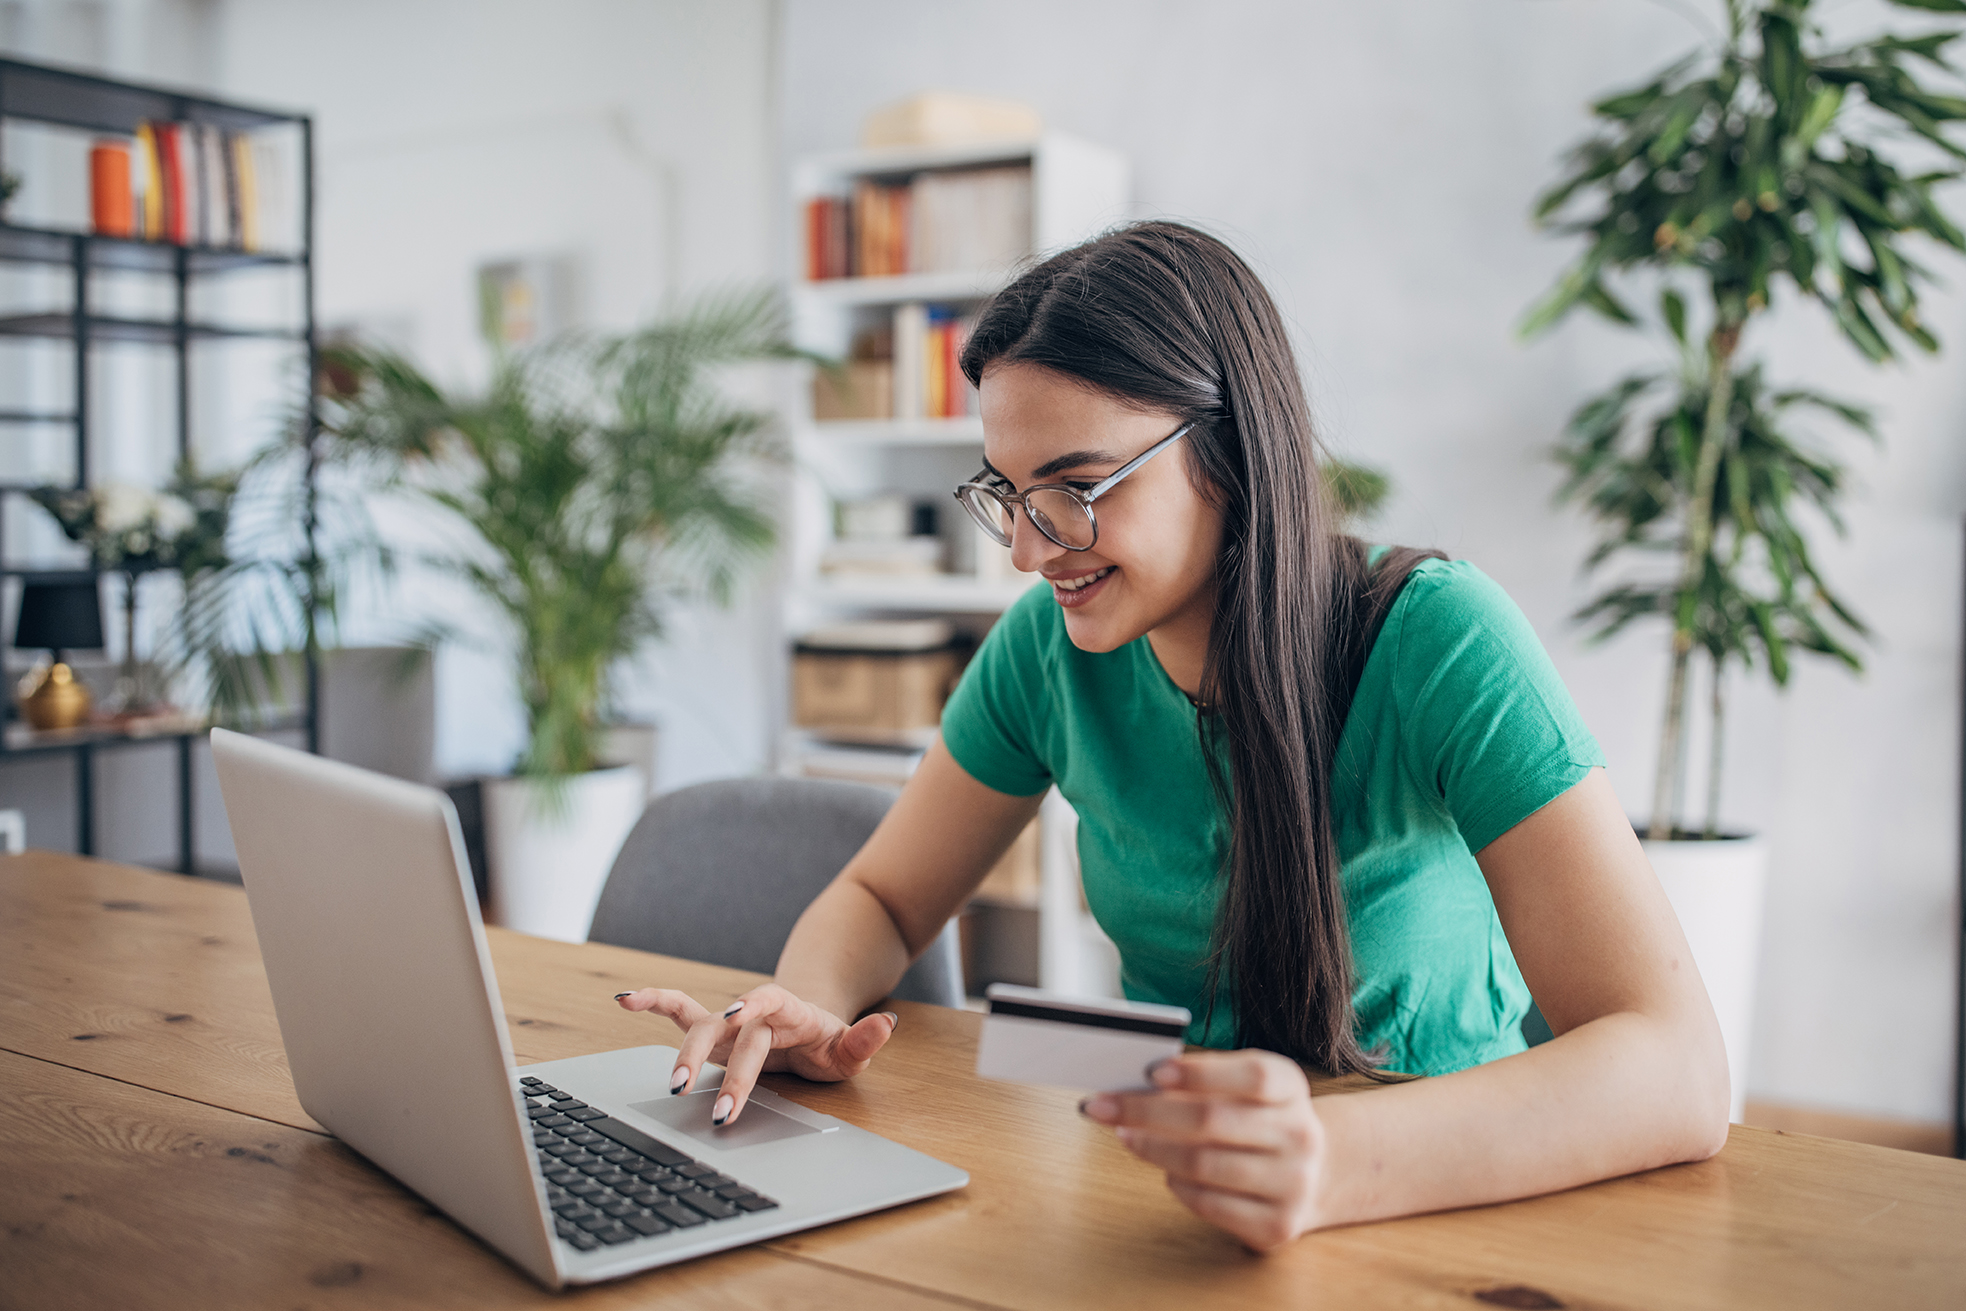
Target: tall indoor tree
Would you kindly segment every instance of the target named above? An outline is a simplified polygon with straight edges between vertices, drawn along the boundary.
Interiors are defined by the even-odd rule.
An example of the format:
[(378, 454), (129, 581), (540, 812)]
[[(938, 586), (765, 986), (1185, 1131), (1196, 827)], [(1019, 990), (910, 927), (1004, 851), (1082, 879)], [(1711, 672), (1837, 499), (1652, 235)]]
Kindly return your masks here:
[[(1712, 663), (1716, 752), (1723, 676), (1728, 663), (1761, 661), (1779, 684), (1787, 680), (1789, 648), (1800, 646), (1861, 667), (1849, 641), (1864, 629), (1820, 577), (1794, 509), (1806, 503), (1834, 518), (1841, 468), (1786, 431), (1797, 408), (1812, 408), (1871, 432), (1865, 410), (1812, 392), (1772, 390), (1742, 352), (1745, 333), (1785, 289), (1825, 306), (1845, 340), (1873, 363), (1894, 359), (1907, 343), (1929, 352), (1939, 343), (1918, 317), (1919, 293), (1932, 276), (1908, 251), (1915, 238), (1966, 252), (1966, 238), (1942, 209), (1936, 189), (1960, 177), (1966, 149), (1952, 127), (1966, 116), (1949, 50), (1960, 28), (1834, 45), (1811, 20), (1809, 0), (1726, 1), (1724, 40), (1591, 107), (1599, 129), (1572, 153), (1566, 175), (1537, 201), (1538, 222), (1585, 241), (1584, 251), (1522, 325), (1526, 336), (1548, 330), (1581, 304), (1621, 324), (1638, 322), (1615, 280), (1645, 270), (1664, 281), (1660, 312), (1683, 357), (1661, 409), (1643, 407), (1666, 377), (1635, 374), (1580, 408), (1559, 451), (1571, 474), (1565, 494), (1582, 499), (1604, 529), (1591, 568), (1628, 549), (1673, 557), (1669, 578), (1612, 587), (1583, 611), (1606, 635), (1645, 615), (1671, 623), (1671, 670), (1648, 837), (1672, 837), (1683, 772), (1691, 655), (1704, 649)], [(1901, 8), (1966, 15), (1966, 0), (1890, 0)], [(1711, 772), (1706, 832), (1716, 831), (1718, 762)], [(1693, 313), (1678, 287), (1695, 286)]]

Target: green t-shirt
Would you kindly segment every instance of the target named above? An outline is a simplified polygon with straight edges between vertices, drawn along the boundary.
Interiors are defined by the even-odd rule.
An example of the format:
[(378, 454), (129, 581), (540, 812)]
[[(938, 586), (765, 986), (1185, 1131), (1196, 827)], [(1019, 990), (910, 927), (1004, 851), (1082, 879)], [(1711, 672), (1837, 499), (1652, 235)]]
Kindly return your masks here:
[[(1531, 627), (1503, 590), (1469, 563), (1436, 561), (1420, 564), (1394, 604), (1367, 660), (1340, 743), (1333, 787), (1335, 833), (1353, 948), (1356, 1032), (1367, 1051), (1383, 1045), (1390, 1070), (1442, 1074), (1519, 1052), (1529, 997), (1473, 854), (1580, 781), (1603, 757)], [(1079, 814), (1078, 848), (1087, 904), (1120, 951), (1122, 987), (1128, 998), (1186, 1006), (1193, 1012), (1189, 1041), (1222, 1048), (1234, 1042), (1233, 1000), (1225, 983), (1207, 1023), (1206, 963), (1228, 843), (1228, 821), (1210, 783), (1193, 707), (1165, 673), (1145, 636), (1110, 653), (1086, 653), (1072, 645), (1049, 588), (1039, 587), (1020, 599), (990, 631), (944, 710), (941, 736), (957, 762), (976, 780), (1002, 793), (1028, 797), (1054, 783)]]

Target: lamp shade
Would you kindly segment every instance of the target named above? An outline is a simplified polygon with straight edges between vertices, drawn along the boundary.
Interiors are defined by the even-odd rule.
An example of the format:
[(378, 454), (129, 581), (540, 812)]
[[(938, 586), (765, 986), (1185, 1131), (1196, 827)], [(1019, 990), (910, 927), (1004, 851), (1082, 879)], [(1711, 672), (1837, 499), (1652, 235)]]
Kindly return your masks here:
[(76, 649), (100, 649), (105, 644), (97, 579), (90, 574), (56, 579), (32, 579), (24, 580), (13, 646), (18, 648), (59, 650)]

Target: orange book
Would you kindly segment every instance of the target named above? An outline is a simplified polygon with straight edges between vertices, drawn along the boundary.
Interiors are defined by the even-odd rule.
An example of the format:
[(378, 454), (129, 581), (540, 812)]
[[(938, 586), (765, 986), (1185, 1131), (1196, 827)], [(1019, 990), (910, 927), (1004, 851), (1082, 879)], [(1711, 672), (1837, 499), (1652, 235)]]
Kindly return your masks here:
[(814, 198), (806, 202), (805, 209), (806, 276), (809, 281), (821, 280), (828, 276), (825, 259), (825, 204), (823, 198)]
[(135, 215), (129, 146), (124, 142), (105, 140), (94, 143), (90, 152), (92, 229), (96, 234), (117, 237), (135, 236)]
[(948, 329), (946, 324), (934, 324), (927, 330), (924, 353), (925, 372), (923, 413), (931, 417), (941, 417), (946, 413), (947, 399), (946, 338)]

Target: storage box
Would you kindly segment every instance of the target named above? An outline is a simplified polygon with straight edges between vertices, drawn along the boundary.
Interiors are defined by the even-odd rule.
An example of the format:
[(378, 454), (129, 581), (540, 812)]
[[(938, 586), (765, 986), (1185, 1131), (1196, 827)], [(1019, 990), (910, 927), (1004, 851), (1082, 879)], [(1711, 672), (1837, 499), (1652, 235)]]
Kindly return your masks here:
[(894, 417), (894, 365), (892, 360), (851, 360), (838, 372), (820, 369), (813, 376), (813, 418), (817, 421), (867, 419), (888, 419)]
[(932, 735), (961, 665), (954, 646), (914, 651), (843, 649), (802, 645), (795, 647), (793, 663), (794, 722), (798, 727), (821, 732), (842, 741), (921, 744)]

